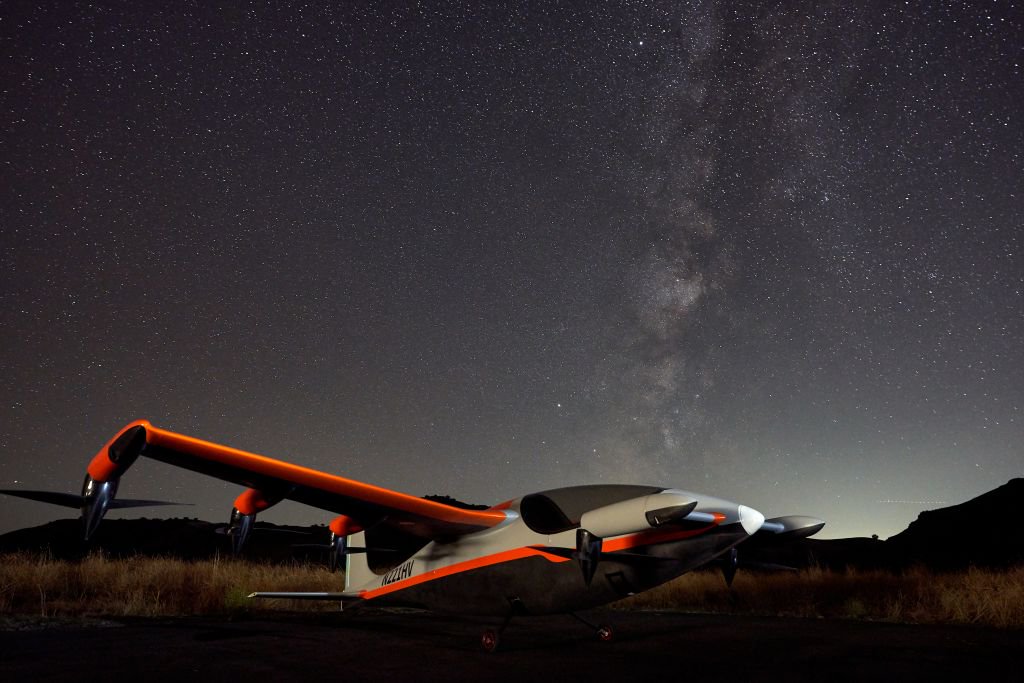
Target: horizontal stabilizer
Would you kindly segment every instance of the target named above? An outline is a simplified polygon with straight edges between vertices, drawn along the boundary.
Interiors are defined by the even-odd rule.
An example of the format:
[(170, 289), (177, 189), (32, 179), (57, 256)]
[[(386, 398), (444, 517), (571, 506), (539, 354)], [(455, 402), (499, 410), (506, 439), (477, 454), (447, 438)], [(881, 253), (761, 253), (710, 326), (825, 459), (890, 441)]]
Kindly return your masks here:
[(253, 592), (247, 597), (251, 598), (274, 599), (313, 600), (338, 601), (349, 601), (354, 602), (361, 599), (357, 596), (348, 593), (330, 592)]
[[(48, 491), (26, 490), (0, 490), (0, 494), (8, 495), (70, 508), (80, 509), (83, 505), (83, 497), (75, 494)], [(191, 504), (166, 501), (121, 499), (112, 499), (108, 505), (109, 509), (175, 505), (193, 505)]]
[[(347, 547), (343, 551), (339, 551), (341, 555), (358, 554), (373, 552), (374, 553), (393, 553), (400, 552), (396, 549), (384, 548)], [(331, 546), (327, 544), (315, 544), (291, 544), (293, 548), (319, 549), (326, 551), (332, 550)]]

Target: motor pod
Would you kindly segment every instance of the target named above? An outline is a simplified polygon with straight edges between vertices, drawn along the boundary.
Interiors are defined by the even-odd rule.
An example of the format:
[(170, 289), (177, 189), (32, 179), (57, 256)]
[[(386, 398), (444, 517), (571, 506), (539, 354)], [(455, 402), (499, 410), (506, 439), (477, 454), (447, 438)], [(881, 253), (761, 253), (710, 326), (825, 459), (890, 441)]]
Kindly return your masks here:
[(144, 425), (140, 423), (126, 428), (94, 456), (88, 467), (82, 489), (81, 514), (83, 522), (83, 536), (87, 542), (95, 532), (115, 497), (120, 477), (135, 461), (146, 446), (146, 430)]
[(722, 556), (722, 562), (723, 574), (727, 587), (731, 587), (733, 581), (735, 577), (738, 567), (738, 551), (736, 547), (732, 547), (726, 554)]
[(820, 531), (826, 525), (825, 521), (813, 517), (797, 515), (790, 515), (765, 520), (760, 529), (761, 533), (773, 534), (777, 537), (791, 539), (806, 538)]
[(268, 491), (249, 487), (236, 498), (230, 517), (228, 533), (231, 538), (232, 550), (236, 556), (240, 553), (255, 523), (257, 513), (268, 509), (282, 500), (289, 491), (285, 489)]
[(336, 573), (340, 565), (341, 558), (346, 554), (348, 542), (347, 541), (347, 536), (337, 534), (332, 531), (330, 536), (328, 560), (329, 572)]
[(119, 480), (115, 478), (108, 481), (96, 481), (88, 473), (84, 480), (82, 491), (82, 497), (81, 515), (83, 523), (83, 532), (84, 540), (88, 541), (93, 535), (110, 506), (116, 494)]
[(337, 571), (341, 563), (341, 559), (348, 553), (348, 537), (352, 534), (362, 531), (362, 526), (346, 515), (339, 515), (328, 525), (331, 531), (329, 556), (328, 560), (329, 568), (332, 573)]
[(698, 501), (688, 494), (671, 490), (666, 490), (658, 493), (630, 499), (588, 511), (581, 518), (580, 527), (597, 537), (604, 538), (645, 531), (682, 520), (696, 508)]
[(601, 557), (602, 549), (602, 539), (581, 527), (577, 532), (577, 543), (576, 558), (587, 587), (591, 584)]
[(134, 424), (124, 430), (95, 455), (88, 467), (88, 475), (98, 482), (106, 482), (119, 479), (136, 460), (147, 446), (147, 434), (144, 424)]
[(251, 531), (255, 521), (256, 513), (246, 514), (240, 511), (237, 507), (233, 507), (230, 515), (228, 533), (231, 541), (232, 551), (234, 555), (239, 555)]

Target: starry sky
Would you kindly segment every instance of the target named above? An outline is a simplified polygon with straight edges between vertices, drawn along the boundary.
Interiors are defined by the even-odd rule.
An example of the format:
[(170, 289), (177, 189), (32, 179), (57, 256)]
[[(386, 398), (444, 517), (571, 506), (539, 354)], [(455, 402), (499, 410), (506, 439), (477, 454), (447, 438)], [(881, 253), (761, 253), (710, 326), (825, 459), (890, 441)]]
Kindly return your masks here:
[[(472, 502), (494, 503), (540, 489), (580, 483), (648, 483), (707, 492), (778, 514), (813, 514), (829, 521), (823, 537), (897, 533), (924, 509), (959, 503), (1024, 473), (1024, 79), (1024, 14), (1017, 2), (610, 2), (78, 3), (11, 0), (0, 9), (0, 486), (78, 491), (89, 458), (132, 419), (414, 494), (446, 494)], [(121, 481), (121, 496), (189, 501), (195, 508), (147, 512), (225, 521), (239, 487), (142, 460)], [(0, 532), (65, 516), (64, 510), (28, 501), (0, 499)], [(326, 523), (330, 514), (286, 502), (260, 516), (277, 523)]]

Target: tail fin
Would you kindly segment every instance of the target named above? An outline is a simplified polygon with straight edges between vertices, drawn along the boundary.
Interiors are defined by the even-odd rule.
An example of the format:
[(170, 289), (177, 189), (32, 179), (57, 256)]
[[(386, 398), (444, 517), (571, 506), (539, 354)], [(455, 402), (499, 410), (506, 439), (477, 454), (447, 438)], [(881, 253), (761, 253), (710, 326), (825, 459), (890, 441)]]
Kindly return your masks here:
[[(367, 551), (345, 554), (345, 592), (357, 590), (367, 584), (378, 576), (369, 567)], [(366, 547), (365, 531), (361, 531), (348, 537), (352, 547)]]

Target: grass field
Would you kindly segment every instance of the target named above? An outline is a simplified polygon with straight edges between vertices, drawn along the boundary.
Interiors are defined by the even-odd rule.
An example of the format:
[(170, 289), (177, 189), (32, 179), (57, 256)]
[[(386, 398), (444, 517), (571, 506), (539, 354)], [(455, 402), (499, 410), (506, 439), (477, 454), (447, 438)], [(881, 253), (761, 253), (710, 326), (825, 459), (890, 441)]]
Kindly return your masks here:
[(343, 586), (343, 575), (330, 573), (326, 567), (307, 565), (283, 566), (248, 562), (231, 558), (192, 562), (168, 558), (145, 558), (109, 559), (101, 555), (91, 555), (78, 563), (27, 554), (0, 556), (0, 614), (52, 616), (167, 616), (240, 613), (251, 610), (338, 610), (338, 603), (332, 602), (277, 600), (254, 601), (246, 597), (253, 590), (290, 591), (340, 591)]
[[(339, 591), (343, 584), (342, 576), (315, 565), (279, 566), (228, 559), (193, 562), (162, 558), (109, 559), (96, 554), (76, 563), (28, 554), (0, 556), (0, 615), (50, 617), (172, 616), (206, 614), (234, 614), (270, 610), (337, 610), (337, 603), (302, 601), (252, 601), (245, 597), (254, 590), (285, 591)], [(919, 623), (950, 623), (988, 625), (1003, 628), (1024, 628), (1024, 567), (1003, 571), (974, 570), (939, 575), (919, 568), (899, 574), (884, 572), (833, 572), (816, 569), (768, 574), (740, 573), (729, 590), (718, 572), (689, 573), (658, 588), (616, 603), (615, 608), (678, 610), (700, 612), (864, 619)]]

